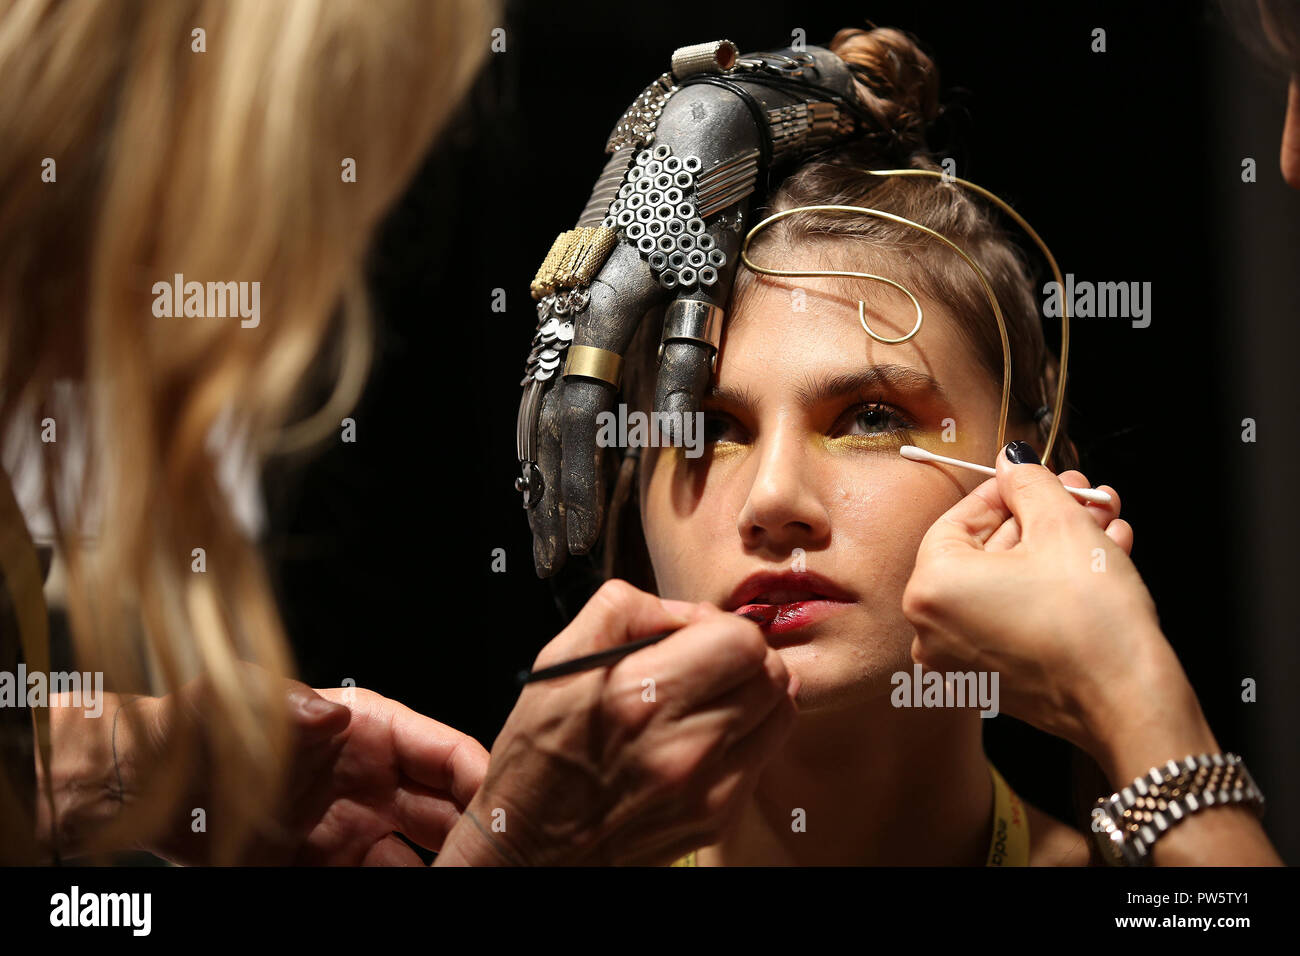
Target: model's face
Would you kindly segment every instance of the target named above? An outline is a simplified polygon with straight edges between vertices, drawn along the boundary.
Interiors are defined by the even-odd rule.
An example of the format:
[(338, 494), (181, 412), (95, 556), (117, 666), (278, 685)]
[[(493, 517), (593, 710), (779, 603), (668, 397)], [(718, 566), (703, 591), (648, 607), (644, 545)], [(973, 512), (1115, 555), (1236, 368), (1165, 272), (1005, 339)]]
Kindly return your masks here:
[[(763, 629), (802, 684), (800, 708), (848, 706), (891, 691), (890, 674), (911, 669), (910, 646), (914, 631), (901, 612), (901, 601), (921, 539), (934, 520), (984, 479), (976, 472), (903, 459), (898, 448), (910, 443), (949, 456), (992, 465), (997, 448), (1000, 389), (956, 332), (955, 319), (941, 304), (921, 298), (926, 317), (919, 333), (905, 344), (879, 344), (859, 324), (857, 303), (830, 279), (759, 279), (727, 324), (710, 397), (704, 402), (705, 451), (690, 459), (678, 449), (646, 449), (641, 494), (643, 527), (661, 596), (711, 602), (731, 611), (739, 604), (781, 605), (776, 623)], [(789, 572), (803, 569), (838, 586), (846, 600), (799, 603), (797, 592), (758, 594), (753, 601), (735, 601), (738, 584), (757, 571)], [(863, 282), (869, 325), (883, 337), (901, 337), (915, 325), (915, 309), (904, 296), (880, 284)], [(825, 268), (811, 261), (782, 264), (790, 270)], [(818, 582), (789, 582), (819, 593)]]

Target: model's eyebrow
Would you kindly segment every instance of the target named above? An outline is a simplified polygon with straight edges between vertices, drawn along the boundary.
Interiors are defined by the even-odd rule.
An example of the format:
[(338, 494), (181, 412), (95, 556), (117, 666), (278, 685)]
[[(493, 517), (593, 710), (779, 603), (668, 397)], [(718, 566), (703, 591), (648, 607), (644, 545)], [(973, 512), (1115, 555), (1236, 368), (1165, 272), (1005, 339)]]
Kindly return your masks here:
[[(833, 399), (865, 391), (886, 389), (899, 392), (922, 395), (947, 403), (947, 393), (935, 378), (913, 367), (893, 364), (885, 364), (810, 380), (795, 389), (800, 406), (806, 409)], [(714, 384), (708, 391), (707, 398), (746, 409), (753, 409), (757, 404), (756, 396), (750, 387), (739, 389)]]

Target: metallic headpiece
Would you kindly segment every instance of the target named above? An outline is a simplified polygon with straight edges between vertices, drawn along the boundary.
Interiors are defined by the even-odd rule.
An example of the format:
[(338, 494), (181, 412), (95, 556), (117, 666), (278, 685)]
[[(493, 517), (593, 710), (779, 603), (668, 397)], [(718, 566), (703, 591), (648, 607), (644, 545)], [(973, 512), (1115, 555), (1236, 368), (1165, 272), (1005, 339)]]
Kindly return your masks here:
[[(925, 316), (917, 298), (900, 283), (882, 276), (836, 271), (794, 272), (756, 266), (746, 254), (755, 235), (770, 224), (797, 212), (816, 210), (863, 214), (892, 220), (928, 234), (958, 253), (976, 272), (988, 296), (1002, 336), (1004, 371), (999, 439), (1002, 445), (1009, 406), (1010, 351), (1003, 316), (985, 275), (964, 251), (930, 228), (884, 211), (852, 206), (807, 206), (776, 213), (742, 234), (752, 211), (765, 199), (759, 184), (774, 183), (806, 157), (852, 140), (876, 139), (884, 152), (897, 145), (896, 130), (881, 130), (857, 97), (854, 71), (832, 52), (818, 47), (739, 56), (733, 43), (725, 40), (680, 49), (673, 55), (671, 69), (648, 86), (623, 115), (605, 145), (610, 156), (575, 227), (557, 237), (531, 285), (539, 320), (527, 362), (517, 425), (517, 451), (521, 472), (516, 481), (534, 536), (534, 559), (539, 576), (550, 577), (562, 567), (568, 554), (587, 554), (600, 534), (605, 503), (597, 433), (597, 416), (611, 410), (620, 386), (624, 356), (640, 321), (651, 310), (666, 303), (654, 408), (664, 421), (679, 422), (698, 411), (717, 357), (727, 301), (738, 261), (765, 275), (859, 277), (888, 283), (905, 293), (916, 307), (916, 325), (902, 338), (883, 338), (868, 326), (860, 303), (860, 317), (866, 334), (884, 343), (906, 342), (918, 332)], [(996, 203), (1027, 231), (1044, 252), (1059, 283), (1060, 270), (1037, 234), (1002, 200), (973, 183), (926, 169), (863, 170), (877, 176), (932, 176), (970, 188)], [(1069, 319), (1064, 316), (1056, 410), (1043, 460), (1051, 455), (1064, 395)]]

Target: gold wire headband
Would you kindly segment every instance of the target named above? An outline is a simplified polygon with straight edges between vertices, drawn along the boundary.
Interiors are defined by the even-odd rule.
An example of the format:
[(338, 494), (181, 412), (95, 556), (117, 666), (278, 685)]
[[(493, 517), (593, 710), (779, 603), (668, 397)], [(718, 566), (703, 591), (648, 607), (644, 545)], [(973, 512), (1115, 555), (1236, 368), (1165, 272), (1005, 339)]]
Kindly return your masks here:
[[(909, 340), (919, 332), (924, 316), (922, 307), (915, 295), (898, 281), (877, 275), (857, 272), (828, 270), (810, 271), (773, 270), (755, 265), (748, 257), (748, 249), (755, 235), (771, 224), (793, 214), (814, 211), (859, 213), (895, 222), (918, 230), (942, 242), (959, 255), (976, 273), (993, 310), (1000, 332), (1003, 357), (1003, 378), (997, 444), (999, 449), (1004, 446), (1010, 396), (1010, 346), (1003, 315), (986, 275), (968, 254), (945, 236), (917, 222), (880, 210), (865, 207), (841, 205), (808, 205), (785, 210), (770, 216), (755, 225), (746, 235), (740, 251), (740, 259), (746, 267), (760, 274), (781, 277), (834, 277), (859, 278), (882, 282), (899, 289), (912, 301), (917, 313), (916, 323), (908, 334), (895, 338), (883, 337), (872, 330), (866, 322), (864, 301), (859, 300), (860, 322), (869, 336), (885, 344), (898, 344)], [(1048, 262), (1059, 288), (1064, 288), (1065, 284), (1058, 266), (1048, 247), (1026, 220), (1001, 198), (977, 184), (939, 171), (917, 169), (867, 170), (859, 170), (874, 176), (922, 176), (960, 184), (992, 201), (1017, 223), (1036, 243)], [(1067, 303), (1062, 300), (1062, 330), (1057, 391), (1049, 434), (1041, 458), (1044, 463), (1049, 461), (1057, 434), (1063, 406), (1067, 372), (1069, 319)]]

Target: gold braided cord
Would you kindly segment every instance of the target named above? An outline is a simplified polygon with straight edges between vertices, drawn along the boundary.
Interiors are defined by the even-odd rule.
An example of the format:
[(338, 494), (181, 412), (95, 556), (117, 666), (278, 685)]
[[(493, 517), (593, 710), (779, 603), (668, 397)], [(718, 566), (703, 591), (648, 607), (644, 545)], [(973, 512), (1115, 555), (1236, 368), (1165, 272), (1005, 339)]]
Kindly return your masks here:
[(602, 266), (617, 242), (618, 232), (602, 226), (592, 227), (580, 227), (561, 233), (552, 244), (530, 287), (533, 298), (538, 298), (564, 288), (572, 288), (590, 283)]
[(942, 242), (964, 259), (981, 282), (995, 315), (1001, 338), (1003, 357), (1003, 378), (997, 444), (999, 450), (1005, 443), (1005, 430), (1009, 412), (1010, 388), (1010, 353), (1009, 340), (1002, 312), (985, 274), (967, 253), (943, 235), (919, 223), (884, 211), (863, 207), (843, 205), (808, 205), (785, 210), (768, 217), (754, 226), (745, 237), (740, 252), (740, 259), (751, 270), (761, 274), (782, 277), (832, 277), (859, 278), (883, 282), (905, 291), (919, 312), (916, 326), (906, 335), (896, 339), (886, 339), (873, 332), (865, 323), (865, 303), (859, 299), (860, 319), (864, 328), (873, 339), (890, 344), (907, 341), (919, 331), (924, 316), (921, 307), (915, 296), (897, 281), (871, 274), (847, 271), (824, 270), (812, 271), (774, 270), (755, 265), (747, 256), (748, 248), (755, 235), (770, 224), (795, 213), (818, 211), (856, 213), (889, 220), (918, 230)]

